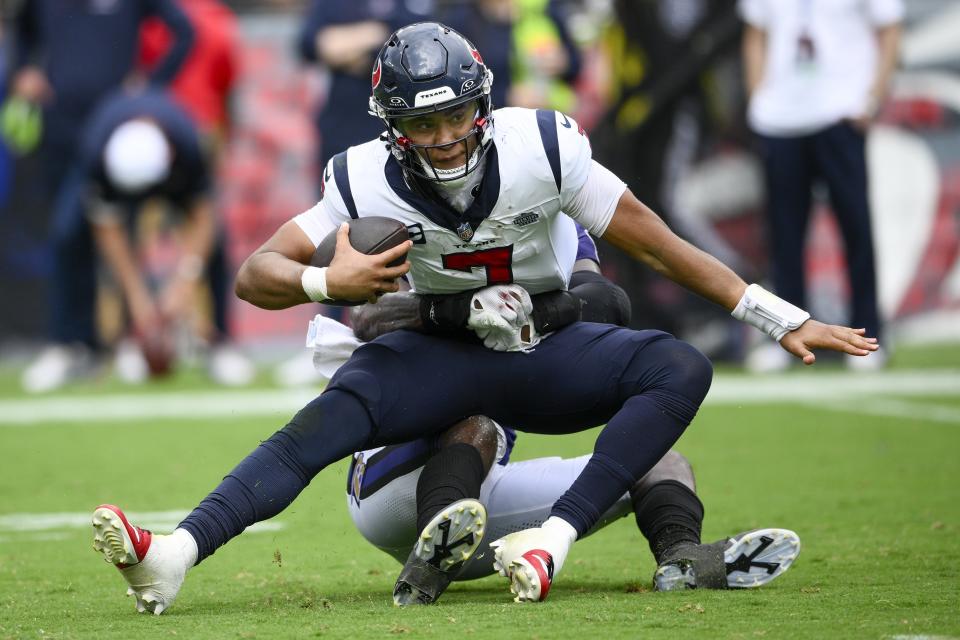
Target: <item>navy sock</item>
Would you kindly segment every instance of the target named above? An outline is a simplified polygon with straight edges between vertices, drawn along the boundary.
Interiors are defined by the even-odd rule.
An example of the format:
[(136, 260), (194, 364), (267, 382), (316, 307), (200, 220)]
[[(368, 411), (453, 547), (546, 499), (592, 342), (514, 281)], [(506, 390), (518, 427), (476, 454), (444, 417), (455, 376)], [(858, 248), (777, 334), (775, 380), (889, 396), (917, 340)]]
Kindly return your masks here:
[(339, 390), (330, 390), (320, 396), (297, 413), (288, 425), (263, 442), (236, 467), (179, 525), (193, 536), (198, 546), (198, 563), (247, 527), (257, 522), (271, 518), (286, 508), (324, 467), (364, 447), (372, 435), (373, 427), (368, 413), (353, 395)]
[(485, 475), (483, 463), (480, 453), (474, 446), (464, 443), (456, 443), (441, 449), (427, 461), (418, 480), (417, 487), (417, 533), (421, 532), (430, 520), (440, 511), (454, 502), (466, 498), (479, 498), (480, 488)]

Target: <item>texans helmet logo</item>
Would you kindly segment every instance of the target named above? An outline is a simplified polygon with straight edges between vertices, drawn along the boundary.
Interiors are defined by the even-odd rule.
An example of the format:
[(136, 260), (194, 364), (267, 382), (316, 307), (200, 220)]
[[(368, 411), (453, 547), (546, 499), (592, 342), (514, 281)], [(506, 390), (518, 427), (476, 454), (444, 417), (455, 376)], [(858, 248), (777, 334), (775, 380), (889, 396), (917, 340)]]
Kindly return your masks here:
[(379, 85), (381, 77), (381, 62), (379, 58), (378, 58), (375, 66), (372, 73), (372, 87), (375, 89)]
[(470, 53), (471, 53), (472, 57), (480, 64), (484, 64), (483, 60), (479, 52), (475, 49), (471, 49)]

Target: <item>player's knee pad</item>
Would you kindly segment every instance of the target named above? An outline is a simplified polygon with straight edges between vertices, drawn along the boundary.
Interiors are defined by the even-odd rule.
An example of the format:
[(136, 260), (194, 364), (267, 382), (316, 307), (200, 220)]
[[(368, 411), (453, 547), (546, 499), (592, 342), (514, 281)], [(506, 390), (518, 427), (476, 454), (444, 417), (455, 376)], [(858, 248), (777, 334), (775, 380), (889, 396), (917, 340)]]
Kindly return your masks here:
[(571, 276), (570, 290), (581, 302), (581, 321), (596, 322), (625, 326), (629, 324), (632, 314), (631, 304), (628, 296), (623, 289), (606, 278), (601, 274), (589, 271), (577, 271)]
[(631, 487), (631, 495), (635, 497), (644, 493), (651, 487), (659, 483), (666, 481), (678, 482), (688, 487), (691, 491), (695, 490), (695, 482), (692, 466), (684, 455), (675, 450), (671, 449), (657, 462), (655, 466)]

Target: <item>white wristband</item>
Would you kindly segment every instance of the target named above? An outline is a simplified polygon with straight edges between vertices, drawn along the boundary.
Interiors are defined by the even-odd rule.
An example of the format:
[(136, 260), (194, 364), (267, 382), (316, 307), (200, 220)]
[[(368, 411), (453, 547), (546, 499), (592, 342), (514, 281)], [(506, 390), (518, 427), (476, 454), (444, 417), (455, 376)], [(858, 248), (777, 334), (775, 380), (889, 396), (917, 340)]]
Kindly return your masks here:
[(331, 299), (327, 293), (326, 273), (327, 267), (320, 267), (308, 266), (302, 274), (301, 280), (302, 287), (309, 299), (315, 302), (323, 302)]
[(811, 317), (809, 313), (782, 299), (756, 284), (751, 284), (747, 288), (731, 315), (739, 320), (743, 321), (765, 332), (779, 342), (787, 333), (798, 328)]

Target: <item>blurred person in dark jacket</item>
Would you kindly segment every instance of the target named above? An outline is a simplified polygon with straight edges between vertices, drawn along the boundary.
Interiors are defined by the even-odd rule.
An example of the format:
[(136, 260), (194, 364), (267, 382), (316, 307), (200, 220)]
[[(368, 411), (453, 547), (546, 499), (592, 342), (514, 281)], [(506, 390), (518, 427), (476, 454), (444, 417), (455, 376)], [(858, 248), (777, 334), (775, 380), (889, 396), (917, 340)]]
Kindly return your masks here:
[[(202, 150), (198, 132), (190, 116), (164, 91), (147, 91), (133, 95), (119, 92), (105, 99), (91, 117), (81, 143), (81, 161), (84, 179), (70, 196), (74, 215), (86, 215), (91, 224), (97, 248), (121, 286), (135, 335), (141, 345), (155, 344), (174, 323), (187, 319), (197, 308), (198, 285), (205, 279), (213, 299), (214, 332), (208, 365), (211, 376), (216, 382), (234, 385), (248, 383), (254, 374), (248, 361), (237, 359), (230, 345), (226, 311), (229, 284), (223, 243), (216, 240), (221, 230), (214, 212), (212, 177), (207, 156)], [(139, 264), (129, 229), (151, 201), (164, 205), (179, 233), (179, 261), (159, 292), (153, 292)], [(148, 360), (139, 359), (130, 342), (126, 352), (119, 354), (117, 364), (128, 368), (125, 375), (132, 381), (146, 378)]]
[(311, 0), (296, 45), (303, 61), (319, 64), (329, 72), (329, 82), (316, 117), (319, 140), (317, 167), (324, 168), (328, 159), (352, 146), (377, 136), (383, 128), (379, 122), (367, 115), (373, 60), (388, 35), (404, 25), (426, 19), (425, 12), (433, 6), (430, 2), (420, 3), (410, 0)]
[[(231, 103), (240, 65), (240, 35), (236, 15), (220, 0), (177, 0), (188, 17), (195, 33), (195, 44), (179, 72), (170, 84), (170, 96), (190, 115), (196, 127), (211, 173), (216, 173), (228, 144), (231, 131)], [(234, 270), (229, 262), (227, 226), (220, 224), (218, 229), (208, 271), (214, 326), (218, 335), (226, 336), (232, 299), (229, 293)], [(208, 369), (211, 376), (217, 383), (234, 385), (248, 382), (253, 378), (254, 368), (244, 354), (227, 341), (217, 340), (209, 353)], [(141, 33), (140, 64), (150, 69), (168, 53), (172, 44), (172, 33), (163, 21), (154, 16), (144, 24)]]
[[(79, 178), (78, 145), (80, 132), (93, 109), (106, 94), (122, 86), (167, 85), (176, 74), (192, 46), (193, 31), (185, 15), (172, 0), (34, 0), (23, 4), (15, 22), (17, 40), (11, 85), (11, 95), (43, 107), (43, 136), (40, 149), (49, 194), (57, 194), (49, 240), (53, 264), (51, 289), (49, 337), (52, 343), (26, 371), (22, 380), (27, 391), (50, 391), (74, 378), (90, 373), (96, 368), (98, 341), (93, 312), (95, 289), (93, 242), (83, 216), (68, 215), (60, 220), (56, 214), (70, 209), (59, 205)], [(140, 25), (150, 16), (161, 17), (176, 37), (169, 52), (148, 75), (137, 74), (135, 67)]]

